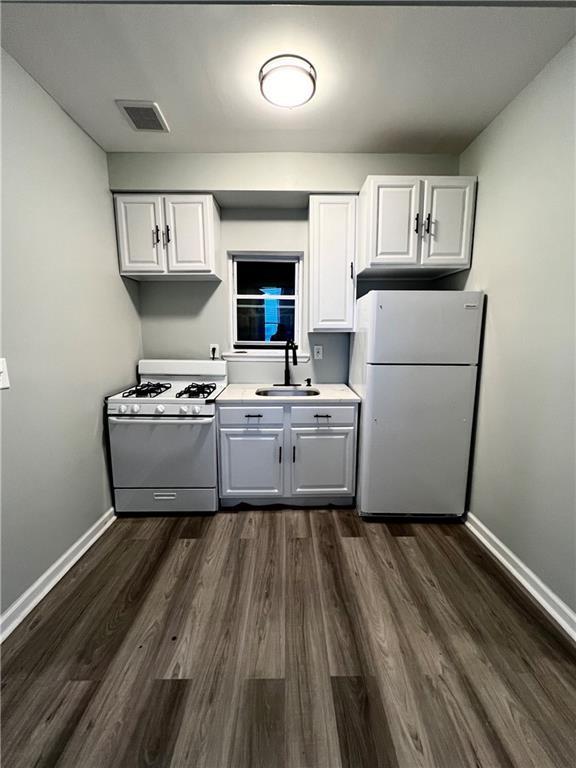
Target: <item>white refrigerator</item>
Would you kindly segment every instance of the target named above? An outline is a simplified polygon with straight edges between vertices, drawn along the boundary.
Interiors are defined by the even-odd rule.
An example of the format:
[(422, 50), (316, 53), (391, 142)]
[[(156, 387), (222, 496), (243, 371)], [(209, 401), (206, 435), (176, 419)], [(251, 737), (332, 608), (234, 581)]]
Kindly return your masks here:
[(357, 301), (357, 332), (352, 336), (349, 384), (362, 397), (358, 465), (357, 505), (360, 515), (391, 516), (407, 515), (454, 517), (464, 515), (484, 299), (483, 292), (441, 291), (371, 291)]

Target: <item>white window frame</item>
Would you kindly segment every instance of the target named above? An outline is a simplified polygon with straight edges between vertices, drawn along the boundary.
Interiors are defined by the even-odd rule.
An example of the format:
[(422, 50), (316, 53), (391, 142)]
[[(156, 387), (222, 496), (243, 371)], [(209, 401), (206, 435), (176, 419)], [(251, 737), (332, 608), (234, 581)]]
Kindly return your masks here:
[[(229, 260), (229, 303), (230, 309), (231, 351), (223, 355), (224, 359), (266, 359), (284, 356), (283, 343), (272, 344), (268, 342), (246, 342), (238, 341), (237, 334), (237, 298), (251, 299), (261, 299), (262, 295), (237, 295), (237, 274), (236, 265), (239, 261), (286, 262), (295, 264), (294, 326), (294, 340), (298, 348), (299, 357), (305, 360), (310, 358), (305, 353), (301, 353), (303, 320), (302, 315), (303, 303), (303, 252), (299, 251), (291, 252), (234, 251), (228, 252)], [(250, 347), (243, 347), (247, 343)]]

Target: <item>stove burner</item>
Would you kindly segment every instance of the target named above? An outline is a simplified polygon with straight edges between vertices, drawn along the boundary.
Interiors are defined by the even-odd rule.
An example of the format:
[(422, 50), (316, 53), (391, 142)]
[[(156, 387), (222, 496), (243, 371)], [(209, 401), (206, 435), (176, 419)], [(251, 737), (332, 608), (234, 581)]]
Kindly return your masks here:
[(170, 383), (162, 383), (158, 382), (154, 383), (150, 382), (143, 382), (122, 393), (122, 397), (156, 397), (172, 387)]
[(176, 394), (176, 398), (186, 397), (187, 398), (201, 398), (206, 399), (216, 390), (216, 383), (198, 383), (194, 382)]

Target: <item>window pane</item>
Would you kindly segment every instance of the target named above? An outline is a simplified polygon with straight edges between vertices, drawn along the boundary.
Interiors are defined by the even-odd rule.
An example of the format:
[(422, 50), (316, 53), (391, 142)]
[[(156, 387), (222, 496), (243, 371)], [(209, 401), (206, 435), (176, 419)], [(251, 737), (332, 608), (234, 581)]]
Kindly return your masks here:
[(294, 300), (272, 299), (245, 300), (239, 299), (237, 303), (237, 335), (239, 343), (269, 342), (281, 344), (287, 340), (294, 338), (294, 322), (295, 304)]
[(237, 294), (244, 295), (272, 294), (279, 295), (295, 295), (295, 262), (237, 261)]

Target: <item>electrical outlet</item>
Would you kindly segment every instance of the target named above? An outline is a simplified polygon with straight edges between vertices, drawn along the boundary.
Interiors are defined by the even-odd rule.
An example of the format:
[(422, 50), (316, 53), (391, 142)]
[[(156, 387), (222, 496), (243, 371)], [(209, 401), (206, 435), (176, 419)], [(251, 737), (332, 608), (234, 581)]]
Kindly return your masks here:
[(220, 349), (219, 344), (211, 343), (209, 346), (209, 359), (219, 359), (220, 355)]
[(7, 366), (6, 359), (2, 358), (0, 360), (0, 389), (8, 389), (10, 386)]
[(321, 345), (314, 345), (313, 350), (313, 356), (314, 360), (322, 360), (323, 358), (323, 346)]

